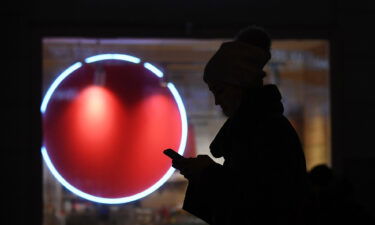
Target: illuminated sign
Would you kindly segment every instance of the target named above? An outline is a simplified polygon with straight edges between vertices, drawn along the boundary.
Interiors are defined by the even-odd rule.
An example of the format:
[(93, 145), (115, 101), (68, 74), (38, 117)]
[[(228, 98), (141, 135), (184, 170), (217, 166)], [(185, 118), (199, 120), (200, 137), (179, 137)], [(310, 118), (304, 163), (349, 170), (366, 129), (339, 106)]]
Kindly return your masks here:
[(138, 58), (123, 54), (101, 54), (87, 58), (82, 62), (74, 63), (59, 75), (50, 86), (43, 99), (40, 110), (43, 116), (43, 146), (41, 150), (45, 163), (55, 178), (66, 188), (75, 194), (83, 198), (100, 203), (115, 204), (130, 202), (146, 196), (156, 190), (167, 181), (174, 171), (169, 160), (162, 152), (166, 148), (178, 149), (179, 154), (183, 154), (186, 146), (187, 134), (187, 125), (186, 112), (181, 98), (173, 83), (163, 83), (163, 72), (153, 65), (147, 62), (143, 62)]

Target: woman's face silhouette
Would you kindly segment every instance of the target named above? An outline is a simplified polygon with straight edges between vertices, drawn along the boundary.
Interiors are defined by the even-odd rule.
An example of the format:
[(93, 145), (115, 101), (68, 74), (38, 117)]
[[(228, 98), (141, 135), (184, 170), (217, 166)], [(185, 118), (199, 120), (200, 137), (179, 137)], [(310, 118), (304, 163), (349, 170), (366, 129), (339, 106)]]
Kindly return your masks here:
[(226, 83), (217, 81), (211, 81), (213, 82), (208, 82), (208, 86), (210, 90), (213, 94), (215, 98), (215, 105), (220, 105), (223, 111), (224, 115), (228, 116), (229, 117), (233, 115), (235, 111), (239, 108), (242, 98), (244, 94), (244, 88)]

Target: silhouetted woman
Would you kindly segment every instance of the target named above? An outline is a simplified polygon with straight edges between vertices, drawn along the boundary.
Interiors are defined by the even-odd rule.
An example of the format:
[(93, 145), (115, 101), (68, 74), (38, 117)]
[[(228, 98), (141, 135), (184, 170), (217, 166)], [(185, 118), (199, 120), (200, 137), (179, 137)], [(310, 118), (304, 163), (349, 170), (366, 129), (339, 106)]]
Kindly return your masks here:
[(217, 158), (224, 157), (224, 165), (217, 164), (208, 155), (202, 155), (184, 160), (174, 160), (173, 164), (189, 181), (183, 208), (187, 211), (211, 224), (228, 224), (232, 225), (253, 224), (280, 224), (299, 225), (304, 224), (304, 212), (307, 184), (307, 176), (304, 156), (298, 136), (289, 122), (283, 115), (283, 107), (280, 93), (275, 85), (263, 85), (263, 79), (265, 75), (263, 68), (271, 56), (270, 51), (271, 41), (268, 35), (263, 29), (252, 26), (244, 30), (232, 41), (223, 43), (219, 49), (206, 65), (203, 78), (215, 98), (215, 104), (220, 105), (225, 115), (229, 117), (212, 142), (210, 148), (212, 155)]

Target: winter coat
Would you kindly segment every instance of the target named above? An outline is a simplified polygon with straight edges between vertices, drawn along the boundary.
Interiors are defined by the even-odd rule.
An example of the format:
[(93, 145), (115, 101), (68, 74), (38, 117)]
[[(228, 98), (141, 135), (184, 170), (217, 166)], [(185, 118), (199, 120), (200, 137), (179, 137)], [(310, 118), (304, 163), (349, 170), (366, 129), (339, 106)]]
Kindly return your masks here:
[(304, 224), (304, 214), (307, 191), (307, 179), (305, 159), (299, 138), (294, 128), (283, 114), (283, 107), (280, 93), (275, 85), (266, 85), (261, 88), (249, 91), (235, 114), (226, 121), (211, 144), (210, 149), (213, 157), (225, 157), (224, 165), (217, 164), (209, 167), (197, 176), (190, 178), (184, 201), (183, 209), (200, 218), (210, 224), (217, 225), (226, 225), (249, 224), (253, 225), (266, 224), (277, 224), (300, 225)]

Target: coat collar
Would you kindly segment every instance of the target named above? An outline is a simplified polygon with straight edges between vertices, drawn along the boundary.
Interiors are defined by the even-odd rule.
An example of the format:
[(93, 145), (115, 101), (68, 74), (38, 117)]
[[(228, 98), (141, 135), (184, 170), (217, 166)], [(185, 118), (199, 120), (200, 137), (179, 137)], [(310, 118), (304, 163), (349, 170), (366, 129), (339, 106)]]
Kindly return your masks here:
[(230, 149), (229, 142), (230, 138), (234, 135), (237, 135), (236, 132), (241, 131), (243, 132), (249, 129), (256, 129), (254, 125), (257, 121), (261, 121), (265, 118), (276, 116), (280, 116), (283, 114), (284, 110), (283, 106), (281, 102), (281, 95), (278, 89), (275, 85), (265, 85), (258, 89), (252, 89), (247, 92), (238, 110), (225, 122), (210, 145), (210, 151), (214, 157), (219, 158), (224, 156), (229, 153)]

